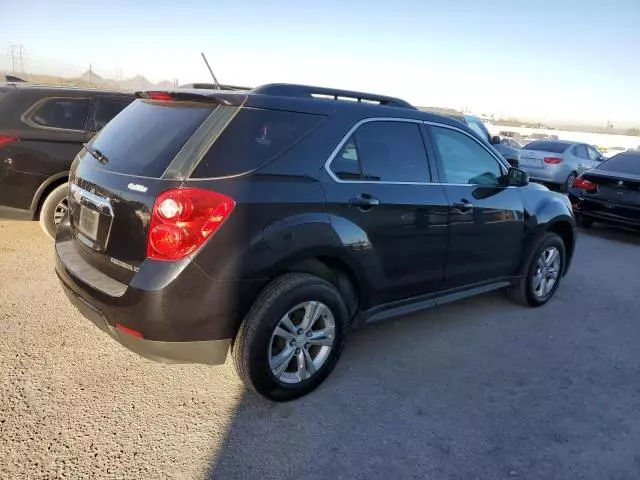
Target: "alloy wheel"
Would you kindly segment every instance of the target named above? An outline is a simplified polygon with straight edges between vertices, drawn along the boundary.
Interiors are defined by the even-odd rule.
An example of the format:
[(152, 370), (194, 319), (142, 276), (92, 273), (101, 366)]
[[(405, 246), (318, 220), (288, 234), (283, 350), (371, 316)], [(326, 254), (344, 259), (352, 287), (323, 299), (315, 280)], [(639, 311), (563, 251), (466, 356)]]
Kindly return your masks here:
[(333, 313), (325, 304), (315, 301), (308, 301), (297, 305), (289, 310), (280, 320), (274, 330), (269, 344), (268, 359), (272, 374), (281, 382), (289, 384), (296, 384), (311, 378), (326, 362), (334, 346), (336, 325)]
[(56, 206), (53, 215), (54, 222), (57, 227), (68, 210), (68, 203), (66, 198), (63, 198)]
[(555, 247), (549, 247), (543, 251), (538, 260), (532, 281), (533, 291), (537, 298), (544, 298), (549, 296), (558, 280), (560, 274), (561, 262), (561, 256), (559, 250)]

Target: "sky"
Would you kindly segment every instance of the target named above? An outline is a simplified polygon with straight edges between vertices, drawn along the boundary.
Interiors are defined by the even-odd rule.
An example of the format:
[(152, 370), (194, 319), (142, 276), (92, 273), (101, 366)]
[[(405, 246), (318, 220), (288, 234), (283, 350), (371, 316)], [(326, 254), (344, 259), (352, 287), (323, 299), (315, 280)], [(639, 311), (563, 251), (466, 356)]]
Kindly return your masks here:
[(640, 126), (640, 0), (542, 0), (532, 1), (430, 0), (333, 0), (315, 1), (253, 0), (121, 1), (96, 2), (61, 0), (4, 0), (0, 33), (0, 70), (8, 69), (9, 45), (22, 44), (25, 50), (25, 69), (29, 72), (73, 76), (91, 68), (104, 77), (144, 75), (153, 82), (176, 79), (181, 83), (211, 80), (199, 52), (204, 51), (220, 82), (252, 86), (274, 82), (300, 83), (365, 91), (402, 97), (415, 105), (447, 107), (506, 117), (605, 124), (609, 119), (615, 126)]

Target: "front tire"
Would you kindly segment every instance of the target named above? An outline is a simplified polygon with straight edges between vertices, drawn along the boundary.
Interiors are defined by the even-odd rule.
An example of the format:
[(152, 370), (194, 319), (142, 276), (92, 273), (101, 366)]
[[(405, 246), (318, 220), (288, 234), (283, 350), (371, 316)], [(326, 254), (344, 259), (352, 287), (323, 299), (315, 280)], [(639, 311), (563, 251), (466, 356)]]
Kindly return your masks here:
[(310, 274), (292, 273), (273, 280), (259, 295), (241, 325), (232, 348), (232, 354), (236, 371), (246, 385), (264, 397), (277, 401), (293, 400), (314, 390), (327, 378), (337, 363), (344, 345), (344, 333), (348, 320), (348, 313), (341, 295), (333, 285), (325, 280)]
[(67, 196), (68, 188), (68, 184), (66, 183), (57, 187), (47, 195), (40, 210), (39, 218), (39, 222), (42, 229), (51, 239), (55, 238), (58, 225), (68, 210)]
[(528, 259), (523, 277), (514, 285), (506, 289), (507, 297), (514, 302), (524, 306), (537, 307), (544, 305), (551, 299), (557, 290), (563, 275), (566, 263), (566, 253), (564, 243), (559, 236), (548, 231), (539, 238), (536, 245)]

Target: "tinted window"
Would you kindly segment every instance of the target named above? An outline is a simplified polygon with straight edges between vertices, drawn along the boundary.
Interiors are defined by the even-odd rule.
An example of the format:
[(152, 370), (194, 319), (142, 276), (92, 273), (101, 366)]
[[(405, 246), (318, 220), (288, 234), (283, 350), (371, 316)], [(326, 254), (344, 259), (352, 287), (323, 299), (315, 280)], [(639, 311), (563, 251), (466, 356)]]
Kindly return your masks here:
[(625, 173), (629, 173), (635, 175), (640, 175), (640, 153), (623, 153), (613, 156), (613, 157), (597, 166), (596, 169)]
[(463, 133), (446, 128), (432, 127), (435, 147), (442, 165), (446, 183), (467, 184), (495, 185), (503, 172), (497, 160), (479, 143)]
[(115, 97), (100, 96), (95, 99), (95, 105), (94, 110), (92, 131), (100, 131), (108, 122), (133, 101), (133, 98), (123, 97)]
[(488, 131), (482, 122), (472, 117), (465, 117), (468, 125), (478, 136), (484, 140), (489, 140), (489, 135)]
[(244, 108), (235, 116), (198, 165), (191, 176), (193, 178), (208, 178), (234, 175), (252, 170), (267, 163), (287, 150), (315, 128), (325, 117), (317, 115), (271, 110)]
[(557, 153), (561, 153), (565, 151), (569, 144), (562, 142), (543, 140), (538, 140), (528, 144), (523, 148), (526, 150), (532, 150), (550, 152)]
[(340, 179), (345, 180), (361, 180), (362, 178), (361, 166), (358, 158), (358, 154), (355, 142), (355, 138), (352, 136), (347, 141), (332, 161), (330, 167), (331, 171)]
[(71, 98), (50, 98), (38, 104), (35, 109), (28, 118), (30, 122), (36, 125), (44, 127), (74, 130), (85, 130), (86, 123), (89, 111), (89, 99)]
[(576, 145), (573, 150), (573, 154), (582, 159), (589, 159), (589, 155), (587, 149), (585, 145), (579, 144), (581, 145)]
[(428, 162), (419, 126), (415, 123), (403, 122), (377, 121), (365, 123), (358, 128), (354, 135), (358, 158), (362, 168), (364, 180), (369, 181), (400, 182), (430, 182), (430, 176)]
[(91, 146), (100, 151), (109, 161), (102, 168), (128, 174), (155, 177), (160, 177), (176, 155), (195, 131), (213, 111), (215, 107), (209, 104), (185, 102), (159, 102), (144, 100), (136, 100), (115, 119), (107, 124), (91, 142)]

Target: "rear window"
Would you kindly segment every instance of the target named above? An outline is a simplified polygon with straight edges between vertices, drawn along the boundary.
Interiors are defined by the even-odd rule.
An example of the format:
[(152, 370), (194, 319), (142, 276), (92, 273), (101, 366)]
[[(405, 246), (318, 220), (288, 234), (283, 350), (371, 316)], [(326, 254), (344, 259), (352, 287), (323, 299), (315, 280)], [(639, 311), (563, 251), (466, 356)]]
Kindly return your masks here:
[(596, 167), (599, 170), (612, 171), (624, 173), (628, 173), (636, 175), (640, 175), (640, 153), (622, 153), (614, 156)]
[(139, 99), (123, 110), (114, 121), (109, 122), (91, 142), (91, 146), (100, 152), (107, 160), (103, 168), (125, 174), (153, 177), (160, 177), (187, 141), (204, 121), (214, 110), (216, 106), (207, 103), (185, 102), (163, 102), (143, 100)]
[(192, 173), (190, 178), (211, 178), (235, 175), (253, 170), (267, 163), (283, 153), (295, 144), (317, 126), (324, 118), (323, 116), (282, 111), (247, 108), (242, 108), (208, 151)]
[(569, 145), (569, 144), (562, 142), (540, 140), (532, 142), (526, 145), (523, 149), (528, 150), (543, 151), (547, 152), (560, 153), (564, 152)]

